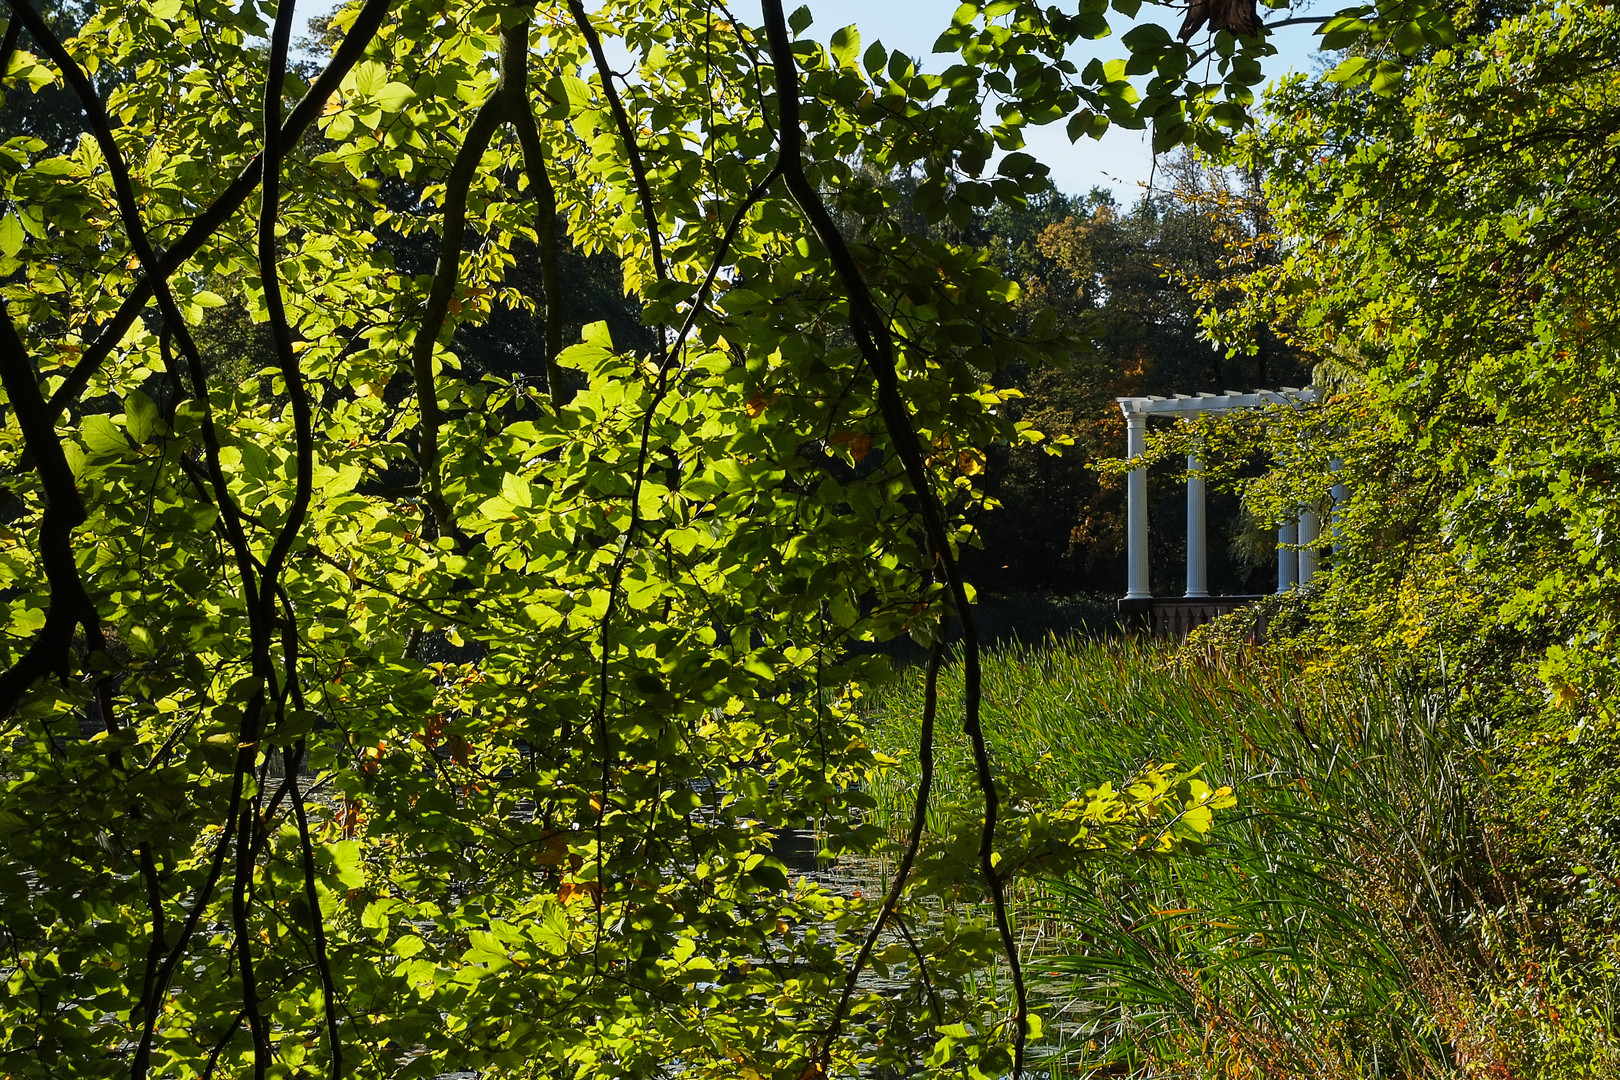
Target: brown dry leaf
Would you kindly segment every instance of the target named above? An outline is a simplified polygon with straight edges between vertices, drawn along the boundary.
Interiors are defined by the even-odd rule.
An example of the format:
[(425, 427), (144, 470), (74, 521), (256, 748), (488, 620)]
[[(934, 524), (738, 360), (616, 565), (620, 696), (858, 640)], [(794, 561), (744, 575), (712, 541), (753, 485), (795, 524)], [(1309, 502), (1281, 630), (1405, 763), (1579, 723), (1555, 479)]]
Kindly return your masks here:
[(599, 883), (592, 881), (586, 882), (565, 882), (558, 888), (558, 901), (566, 905), (577, 898), (586, 898), (594, 900), (600, 893)]
[(984, 454), (976, 449), (967, 449), (959, 452), (957, 459), (958, 470), (965, 475), (979, 475), (985, 471), (986, 461)]
[(536, 860), (542, 865), (559, 865), (568, 857), (569, 851), (568, 847), (567, 834), (559, 831), (553, 831), (543, 836), (541, 842), (542, 848)]

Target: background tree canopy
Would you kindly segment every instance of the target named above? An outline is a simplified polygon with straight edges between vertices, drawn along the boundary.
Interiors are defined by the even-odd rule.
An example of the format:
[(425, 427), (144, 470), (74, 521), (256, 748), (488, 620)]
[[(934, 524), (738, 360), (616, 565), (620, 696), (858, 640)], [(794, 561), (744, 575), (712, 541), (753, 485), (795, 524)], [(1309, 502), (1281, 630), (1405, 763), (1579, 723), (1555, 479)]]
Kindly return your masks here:
[[(1208, 37), (1186, 45), (1151, 23), (1127, 33), (1128, 62), (1070, 58), (1108, 30), (1108, 5), (963, 4), (938, 41), (950, 64), (934, 75), (847, 28), (815, 41), (808, 12), (765, 2), (762, 29), (711, 0), (520, 5), (364, 0), (320, 27), (321, 68), (291, 62), (292, 5), (166, 0), (51, 12), (7, 0), (0, 183), (0, 376), (5, 394), (0, 701), (4, 1066), (8, 1075), (332, 1075), (781, 1076), (1016, 1073), (1040, 1021), (1027, 1011), (998, 852), (1042, 839), (1056, 864), (1108, 845), (1162, 852), (1201, 841), (1218, 794), (1169, 769), (1050, 821), (1004, 805), (978, 715), (977, 637), (962, 559), (995, 477), (1050, 440), (1012, 392), (1084, 336), (1139, 362), (1147, 349), (1099, 303), (1175, 306), (1154, 324), (1192, 348), (1187, 308), (1135, 254), (1144, 230), (1163, 240), (1167, 264), (1191, 275), (1231, 224), (1151, 202), (1127, 213), (1094, 197), (1004, 246), (977, 247), (974, 230), (1044, 194), (1044, 168), (1020, 148), (1025, 125), (1062, 122), (1076, 140), (1115, 123), (1152, 128), (1155, 147), (1216, 149), (1245, 124), (1267, 47), (1244, 12), (1214, 11)], [(855, 701), (888, 667), (851, 644), (909, 636), (939, 654), (948, 621), (962, 634), (967, 676), (947, 715), (965, 729), (983, 814), (975, 828), (918, 858), (929, 783), (904, 846), (866, 819), (862, 784), (895, 764), (869, 748)], [(1338, 75), (1374, 125), (1412, 56), (1452, 40), (1446, 13), (1395, 2), (1331, 24), (1364, 51)], [(815, 823), (829, 855), (887, 853), (901, 860), (886, 897), (839, 896), (789, 873), (772, 848), (777, 832)], [(977, 914), (909, 934), (917, 910), (942, 896), (985, 899)], [(1008, 273), (1032, 259), (1050, 307), (1040, 311)], [(905, 989), (881, 993), (858, 976), (871, 961), (904, 975)], [(1187, 356), (1225, 379), (1241, 368), (1201, 348)], [(927, 761), (937, 696), (930, 692), (918, 751)], [(904, 932), (907, 947), (875, 949), (886, 923)], [(1169, 821), (1145, 840), (1135, 821)]]

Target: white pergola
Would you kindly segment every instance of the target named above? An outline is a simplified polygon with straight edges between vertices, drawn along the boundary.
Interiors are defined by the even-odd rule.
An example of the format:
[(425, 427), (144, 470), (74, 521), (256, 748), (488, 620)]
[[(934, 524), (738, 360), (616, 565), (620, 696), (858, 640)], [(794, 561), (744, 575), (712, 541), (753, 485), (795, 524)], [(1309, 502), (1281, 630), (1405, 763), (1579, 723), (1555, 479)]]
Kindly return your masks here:
[[(1116, 398), (1126, 420), (1127, 459), (1136, 459), (1145, 453), (1148, 422), (1152, 416), (1183, 417), (1198, 413), (1258, 408), (1268, 405), (1306, 406), (1318, 400), (1315, 388), (1284, 388), (1274, 391), (1264, 390), (1210, 394)], [(1316, 511), (1302, 507), (1296, 518), (1278, 528), (1278, 594), (1308, 583), (1317, 571), (1316, 545), (1321, 528)], [(1187, 488), (1186, 599), (1208, 598), (1206, 530), (1206, 483), (1198, 456), (1189, 454)], [(1152, 600), (1149, 581), (1147, 489), (1147, 468), (1139, 467), (1128, 473), (1128, 575), (1126, 600)]]

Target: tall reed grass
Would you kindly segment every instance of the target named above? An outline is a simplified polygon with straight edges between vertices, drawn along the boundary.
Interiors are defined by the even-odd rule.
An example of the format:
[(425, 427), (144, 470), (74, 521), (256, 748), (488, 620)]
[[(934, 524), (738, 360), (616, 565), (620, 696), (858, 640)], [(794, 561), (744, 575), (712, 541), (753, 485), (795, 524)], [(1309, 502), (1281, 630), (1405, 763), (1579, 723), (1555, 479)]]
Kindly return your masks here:
[[(1239, 805), (1220, 812), (1206, 850), (1163, 857), (1103, 855), (1059, 879), (1028, 879), (1016, 894), (1033, 970), (1045, 976), (1049, 1067), (1064, 1075), (1154, 1077), (1487, 1078), (1620, 1076), (1613, 1026), (1611, 961), (1568, 957), (1523, 903), (1493, 841), (1489, 745), (1485, 734), (1451, 715), (1448, 691), (1391, 668), (1359, 670), (1332, 683), (1313, 682), (1277, 658), (1193, 656), (1138, 642), (1055, 641), (993, 653), (984, 667), (984, 710), (998, 769), (1013, 782), (1039, 785), (1055, 803), (1162, 761), (1202, 766), (1208, 782), (1235, 787)], [(879, 750), (902, 756), (915, 743), (921, 675), (891, 685), (867, 701)], [(976, 812), (965, 741), (942, 730), (931, 828), (944, 834), (953, 817)], [(871, 785), (881, 813), (906, 820), (913, 786), (904, 764)], [(941, 717), (961, 691), (959, 668), (941, 673)]]

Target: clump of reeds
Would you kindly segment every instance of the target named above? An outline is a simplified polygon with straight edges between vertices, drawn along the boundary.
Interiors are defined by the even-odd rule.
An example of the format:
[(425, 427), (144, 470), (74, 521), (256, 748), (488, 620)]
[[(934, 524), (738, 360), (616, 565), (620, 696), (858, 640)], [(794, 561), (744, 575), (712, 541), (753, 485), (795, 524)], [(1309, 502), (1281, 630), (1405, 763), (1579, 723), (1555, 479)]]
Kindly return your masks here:
[[(1219, 814), (1207, 848), (1161, 858), (1103, 854), (1059, 878), (1032, 878), (1014, 893), (1026, 935), (1042, 939), (1034, 969), (1045, 974), (1052, 1064), (1068, 1075), (1373, 1078), (1489, 1077), (1493, 1080), (1620, 1075), (1620, 1056), (1609, 1020), (1613, 970), (1560, 952), (1559, 935), (1529, 918), (1493, 841), (1489, 751), (1450, 715), (1446, 691), (1390, 668), (1353, 671), (1330, 683), (1310, 681), (1275, 656), (1176, 657), (1166, 648), (1126, 641), (1056, 641), (994, 653), (984, 665), (984, 717), (1001, 775), (1043, 788), (1055, 803), (1160, 761), (1202, 766), (1209, 783), (1234, 786), (1240, 802)], [(977, 804), (964, 742), (942, 730), (931, 826), (942, 833)], [(880, 749), (901, 756), (916, 734), (918, 681), (904, 679), (869, 700)], [(905, 819), (911, 790), (904, 764), (871, 786), (881, 813)], [(941, 703), (960, 693), (959, 671), (941, 673)]]

